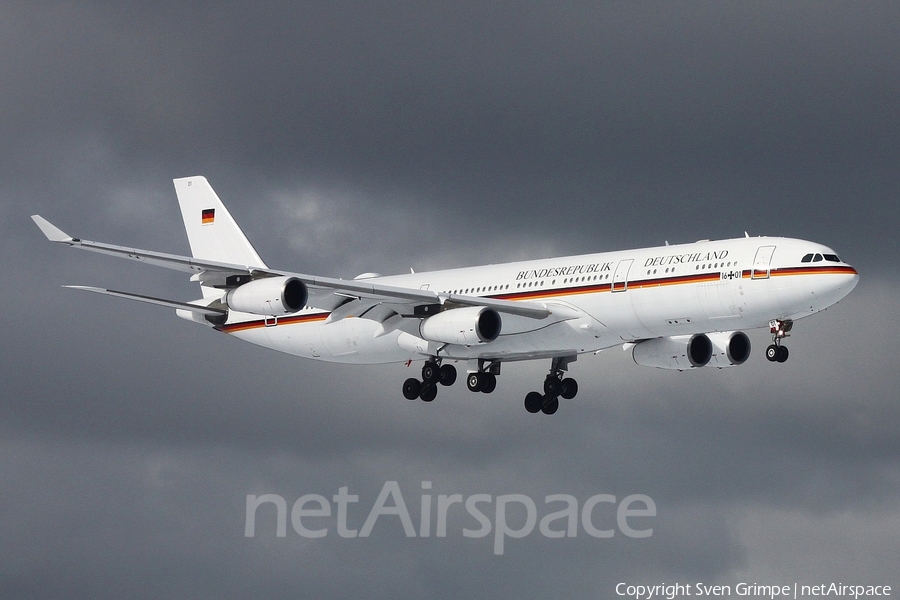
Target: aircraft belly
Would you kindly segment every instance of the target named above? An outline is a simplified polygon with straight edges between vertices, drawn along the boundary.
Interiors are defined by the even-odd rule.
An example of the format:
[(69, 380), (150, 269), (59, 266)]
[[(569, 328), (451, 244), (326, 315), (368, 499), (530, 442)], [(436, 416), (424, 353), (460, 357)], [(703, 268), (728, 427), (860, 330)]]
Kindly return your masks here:
[(770, 319), (784, 317), (790, 307), (785, 305), (783, 294), (780, 289), (784, 283), (771, 278), (766, 279), (751, 279), (743, 281), (743, 289), (746, 293), (746, 305), (749, 320), (758, 322), (760, 327), (767, 324)]
[(678, 334), (685, 330), (691, 330), (706, 317), (699, 304), (696, 290), (690, 285), (681, 285), (677, 286), (663, 286), (630, 290), (624, 293), (630, 295), (634, 312), (634, 319), (644, 327), (640, 330), (634, 326), (626, 330), (631, 336), (622, 336), (627, 339), (639, 339), (643, 337), (653, 337)]
[(269, 327), (258, 327), (235, 332), (231, 334), (246, 341), (292, 355), (330, 362), (358, 364), (380, 364), (406, 361), (410, 355), (397, 345), (397, 333), (375, 338), (374, 334), (377, 323), (361, 319), (346, 319), (338, 322), (326, 324), (322, 322), (300, 323), (282, 323)]
[(608, 330), (595, 320), (587, 316), (583, 318), (556, 322), (539, 329), (515, 333), (503, 333), (492, 343), (469, 346), (448, 346), (443, 349), (441, 354), (450, 358), (466, 359), (477, 358), (488, 358), (516, 360), (549, 356), (570, 355), (596, 351), (616, 344), (620, 341), (610, 334)]
[[(653, 336), (638, 315), (637, 310), (648, 301), (646, 294), (647, 290), (632, 290), (626, 289), (625, 291), (605, 293), (599, 296), (595, 305), (587, 309), (589, 313), (602, 322), (608, 330), (618, 336), (619, 340), (634, 340)], [(634, 301), (638, 302), (637, 307)]]

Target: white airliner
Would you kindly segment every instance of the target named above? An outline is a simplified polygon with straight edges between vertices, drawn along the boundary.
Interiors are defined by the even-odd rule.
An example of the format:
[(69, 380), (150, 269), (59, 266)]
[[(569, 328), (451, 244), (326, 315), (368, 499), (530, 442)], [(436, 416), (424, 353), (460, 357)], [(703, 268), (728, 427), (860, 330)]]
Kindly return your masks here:
[(93, 287), (70, 287), (175, 308), (177, 315), (253, 343), (290, 354), (323, 361), (371, 364), (425, 360), (420, 377), (407, 379), (402, 387), (405, 398), (433, 401), (439, 385), (452, 385), (458, 376), (452, 361), (466, 364), (466, 385), (472, 392), (493, 392), (502, 362), (550, 358), (551, 366), (541, 391), (527, 394), (524, 405), (529, 412), (556, 413), (560, 398), (571, 399), (577, 394), (577, 382), (563, 374), (578, 356), (624, 344), (638, 365), (674, 370), (740, 365), (750, 357), (750, 341), (744, 330), (769, 327), (774, 342), (765, 350), (768, 361), (785, 362), (789, 351), (782, 343), (797, 319), (822, 311), (847, 295), (858, 283), (858, 272), (828, 248), (817, 243), (787, 238), (751, 237), (622, 251), (391, 276), (368, 273), (347, 281), (268, 268), (204, 177), (190, 177), (173, 180), (193, 256), (188, 257), (105, 244), (71, 237), (38, 215), (31, 217), (50, 241), (186, 272), (201, 286), (202, 299), (182, 302)]

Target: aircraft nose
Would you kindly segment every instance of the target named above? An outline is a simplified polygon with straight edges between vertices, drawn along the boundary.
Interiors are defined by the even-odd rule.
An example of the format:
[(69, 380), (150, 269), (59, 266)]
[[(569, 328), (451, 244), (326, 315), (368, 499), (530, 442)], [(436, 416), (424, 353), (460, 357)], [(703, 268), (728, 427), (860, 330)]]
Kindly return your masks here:
[(859, 275), (857, 270), (851, 266), (847, 265), (846, 267), (841, 267), (838, 273), (836, 273), (832, 280), (829, 294), (836, 302), (846, 296), (855, 288), (859, 281)]
[(850, 281), (849, 285), (848, 292), (855, 288), (859, 281), (859, 275), (857, 271), (852, 267), (850, 267), (852, 271), (850, 275)]

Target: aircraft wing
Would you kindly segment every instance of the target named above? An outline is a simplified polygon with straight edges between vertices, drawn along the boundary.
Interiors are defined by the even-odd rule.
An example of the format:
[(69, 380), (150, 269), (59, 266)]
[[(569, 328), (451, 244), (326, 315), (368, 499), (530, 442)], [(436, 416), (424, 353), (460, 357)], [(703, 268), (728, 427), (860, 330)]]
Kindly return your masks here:
[(164, 306), (181, 310), (185, 310), (212, 317), (225, 317), (228, 312), (224, 309), (215, 308), (193, 303), (187, 303), (142, 295), (101, 288), (86, 286), (65, 285), (63, 287), (134, 300), (146, 303)]
[(297, 277), (309, 287), (309, 301), (311, 306), (331, 311), (340, 306), (356, 302), (364, 311), (379, 304), (394, 305), (444, 304), (448, 302), (462, 306), (485, 306), (501, 312), (536, 319), (543, 319), (551, 315), (551, 310), (542, 304), (533, 302), (503, 300), (462, 295), (448, 294), (440, 295), (432, 291), (391, 286), (368, 280), (345, 280), (243, 265), (226, 263), (84, 240), (70, 236), (38, 215), (33, 215), (32, 219), (50, 241), (81, 249), (119, 257), (193, 274), (195, 279), (206, 285), (217, 287), (234, 287), (227, 280), (232, 277), (260, 275)]

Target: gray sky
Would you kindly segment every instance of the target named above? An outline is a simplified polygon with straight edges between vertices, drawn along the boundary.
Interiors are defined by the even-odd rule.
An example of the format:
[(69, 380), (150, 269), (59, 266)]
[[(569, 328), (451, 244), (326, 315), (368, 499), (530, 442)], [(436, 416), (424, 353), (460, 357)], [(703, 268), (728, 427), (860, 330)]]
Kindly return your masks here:
[[(895, 561), (900, 552), (900, 381), (896, 366), (900, 174), (900, 7), (894, 3), (473, 3), (437, 4), (256, 3), (255, 8), (199, 4), (4, 4), (0, 8), (0, 213), (4, 279), (0, 463), (0, 596), (7, 598), (486, 597), (614, 597), (615, 583), (847, 583), (899, 585)], [(207, 176), (269, 265), (348, 278), (365, 271), (390, 273), (744, 235), (786, 235), (826, 243), (860, 270), (861, 285), (839, 305), (794, 326), (789, 363), (773, 366), (763, 359), (766, 332), (750, 332), (755, 354), (740, 368), (679, 373), (640, 368), (616, 348), (572, 365), (582, 391), (552, 418), (525, 413), (521, 398), (541, 383), (548, 364), (505, 365), (494, 395), (473, 395), (458, 383), (430, 405), (401, 399), (405, 366), (358, 367), (313, 363), (267, 351), (178, 320), (165, 309), (79, 294), (60, 284), (100, 285), (187, 300), (199, 292), (179, 274), (48, 245), (27, 216), (37, 212), (79, 237), (179, 253), (189, 252), (170, 179), (200, 174)], [(650, 495), (658, 508), (649, 539), (575, 537), (506, 539), (504, 555), (493, 555), (493, 538), (462, 537), (476, 522), (461, 511), (451, 512), (447, 538), (405, 538), (398, 517), (382, 517), (367, 539), (342, 539), (327, 518), (311, 521), (331, 529), (324, 539), (276, 538), (273, 513), (260, 509), (256, 538), (244, 538), (245, 496), (278, 493), (290, 504), (306, 493), (331, 497), (344, 485), (361, 498), (348, 517), (359, 529), (385, 481), (397, 481), (417, 525), (423, 480), (438, 494), (527, 494), (546, 515), (545, 495)], [(598, 507), (597, 520), (615, 521), (614, 513)]]

